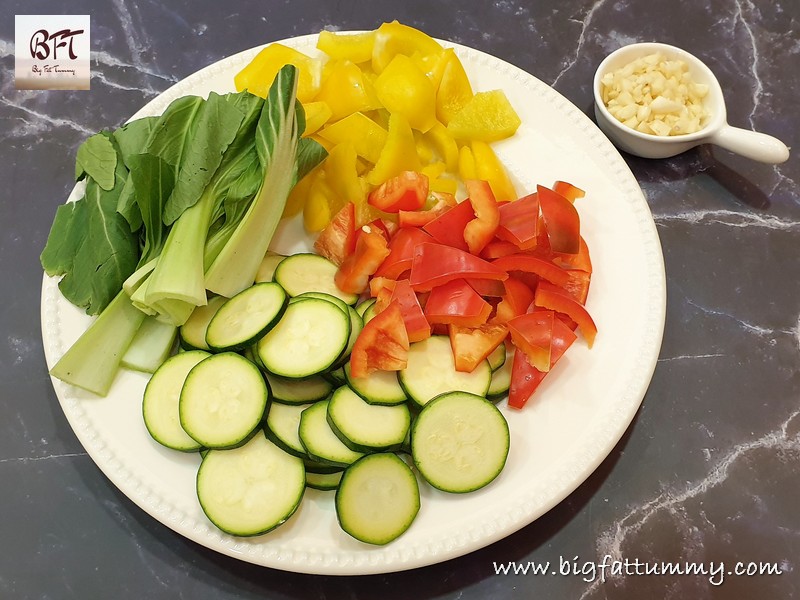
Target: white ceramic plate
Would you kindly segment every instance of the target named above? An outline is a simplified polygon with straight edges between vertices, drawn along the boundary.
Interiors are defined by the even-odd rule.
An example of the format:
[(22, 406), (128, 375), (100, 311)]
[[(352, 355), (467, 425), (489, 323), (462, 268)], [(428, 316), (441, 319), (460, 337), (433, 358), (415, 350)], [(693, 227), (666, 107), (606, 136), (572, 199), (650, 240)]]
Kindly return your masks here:
[[(372, 547), (354, 540), (339, 530), (330, 492), (308, 491), (297, 513), (276, 531), (247, 540), (222, 534), (206, 520), (195, 496), (195, 476), (200, 457), (166, 450), (151, 440), (141, 419), (141, 398), (147, 377), (133, 372), (121, 372), (107, 398), (98, 398), (53, 379), (54, 388), (73, 430), (96, 464), (122, 492), (149, 514), (181, 534), (209, 548), (249, 562), (294, 572), (337, 574), (365, 574), (406, 570), (460, 556), (501, 539), (532, 522), (566, 497), (591, 474), (622, 436), (640, 405), (650, 381), (659, 352), (665, 317), (665, 276), (660, 244), (650, 210), (631, 172), (612, 145), (580, 110), (535, 77), (490, 55), (461, 46), (454, 46), (478, 92), (502, 87), (523, 120), (516, 137), (495, 147), (517, 181), (519, 193), (566, 179), (588, 192), (577, 204), (595, 268), (587, 306), (600, 330), (592, 351), (580, 337), (521, 412), (502, 407), (511, 429), (511, 450), (505, 470), (490, 486), (472, 494), (449, 495), (421, 485), (422, 507), (415, 522), (403, 536), (385, 547)], [(89, 323), (89, 318), (61, 297), (56, 280), (44, 277), (42, 295), (43, 339), (48, 365), (52, 366)], [(181, 95), (233, 91), (232, 77), (255, 55), (257, 48), (225, 59), (183, 80), (146, 105), (135, 117), (160, 114), (170, 102)], [(297, 222), (286, 225), (274, 241), (272, 248), (280, 252), (296, 252), (309, 244)], [(283, 42), (313, 55), (317, 36), (306, 36)]]

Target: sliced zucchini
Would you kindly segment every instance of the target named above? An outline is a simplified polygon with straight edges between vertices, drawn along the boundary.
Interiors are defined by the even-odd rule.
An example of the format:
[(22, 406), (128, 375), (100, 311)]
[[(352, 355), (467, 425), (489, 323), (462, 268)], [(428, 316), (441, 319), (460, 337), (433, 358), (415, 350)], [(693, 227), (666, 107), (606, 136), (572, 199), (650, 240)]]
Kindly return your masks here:
[(200, 362), (189, 372), (180, 394), (179, 408), (180, 424), (186, 432), (199, 443), (208, 448), (230, 448), (242, 443), (260, 424), (268, 405), (268, 388), (257, 367), (239, 354), (227, 352), (211, 356)]
[(407, 368), (399, 372), (399, 381), (409, 398), (422, 407), (433, 398), (444, 393), (454, 391), (463, 391), (483, 396), (487, 393), (491, 379), (491, 370), (488, 361), (484, 360), (471, 372), (460, 372), (456, 370), (449, 338), (444, 336), (433, 336), (425, 340), (411, 344), (408, 355)]
[(274, 280), (282, 286), (290, 296), (297, 296), (306, 292), (323, 292), (338, 297), (346, 303), (352, 305), (357, 301), (358, 295), (343, 292), (337, 287), (334, 278), (338, 268), (334, 263), (319, 255), (307, 253), (291, 255), (279, 263), (274, 275)]
[(485, 486), (495, 479), (503, 469), (508, 455), (510, 441), (508, 424), (496, 406), (481, 396), (464, 392), (450, 392), (437, 397), (428, 403), (416, 418), (412, 431), (411, 442), (413, 460), (422, 477), (434, 487), (447, 492), (458, 493), (470, 492)]
[(512, 349), (506, 356), (504, 363), (500, 368), (493, 372), (491, 381), (487, 395), (487, 399), (495, 403), (503, 399), (508, 393), (510, 387), (511, 381), (514, 352)]
[(288, 305), (281, 320), (257, 343), (257, 352), (262, 363), (268, 371), (280, 376), (292, 378), (304, 378), (324, 371), (333, 365), (345, 348), (350, 334), (350, 318), (335, 305), (322, 299), (311, 298)]
[(362, 316), (363, 322), (365, 325), (377, 314), (376, 307), (376, 302), (372, 302), (365, 310)]
[(299, 437), (299, 428), (301, 412), (310, 405), (291, 405), (276, 403), (272, 403), (267, 414), (265, 433), (270, 440), (283, 450), (302, 459), (307, 456)]
[(357, 378), (352, 377), (349, 362), (344, 367), (345, 375), (349, 386), (368, 403), (379, 405), (392, 405), (405, 403), (407, 399), (405, 392), (398, 381), (397, 372), (391, 371), (375, 371), (365, 377)]
[(318, 473), (306, 472), (306, 486), (312, 488), (324, 491), (328, 491), (337, 489), (341, 480), (343, 474), (343, 470), (337, 470), (339, 471), (328, 473)]
[(322, 292), (304, 292), (302, 294), (292, 297), (291, 302), (300, 301), (309, 298), (315, 298), (329, 301), (338, 306), (343, 312), (347, 312), (349, 305), (339, 298), (330, 294)]
[(258, 341), (279, 321), (286, 307), (288, 298), (284, 290), (277, 283), (265, 282), (256, 284), (244, 290), (223, 304), (209, 322), (206, 333), (206, 343), (214, 351), (239, 350)]
[(181, 347), (188, 350), (196, 349), (208, 351), (211, 350), (206, 342), (206, 334), (209, 323), (218, 310), (228, 299), (222, 296), (214, 296), (208, 300), (206, 305), (196, 307), (187, 320), (179, 329), (179, 336)]
[(317, 375), (302, 379), (292, 379), (280, 377), (265, 371), (265, 376), (269, 384), (274, 401), (283, 404), (309, 404), (328, 397), (334, 388), (333, 384), (321, 376)]
[(166, 360), (156, 371), (150, 379), (144, 391), (142, 407), (144, 423), (150, 435), (157, 442), (168, 448), (185, 452), (197, 451), (203, 446), (187, 434), (181, 426), (179, 415), (179, 401), (182, 388), (189, 372), (201, 361), (211, 356), (206, 351), (195, 350), (181, 353)]
[(330, 474), (331, 473), (341, 472), (345, 467), (340, 466), (335, 466), (319, 462), (306, 457), (303, 460), (306, 473)]
[(355, 308), (359, 315), (363, 318), (366, 311), (376, 302), (376, 298), (369, 298), (357, 304)]
[(351, 464), (361, 457), (363, 453), (352, 450), (345, 445), (332, 430), (327, 420), (328, 401), (326, 400), (314, 404), (304, 410), (301, 415), (299, 430), (300, 439), (306, 452), (313, 461), (334, 466), (345, 467)]
[(389, 543), (404, 533), (415, 519), (420, 507), (419, 487), (415, 475), (404, 461), (393, 453), (379, 453), (365, 456), (345, 470), (335, 496), (335, 506), (338, 520), (343, 530), (356, 539), (369, 544), (382, 545)]
[(349, 360), (350, 355), (357, 339), (363, 328), (363, 322), (362, 318), (353, 307), (348, 306), (348, 314), (351, 327), (347, 345), (340, 356), (336, 361), (335, 366), (344, 366)]
[(270, 282), (274, 280), (274, 273), (279, 263), (287, 257), (278, 253), (267, 252), (262, 260), (257, 272), (254, 283)]
[(506, 361), (506, 355), (507, 353), (505, 344), (501, 343), (487, 358), (488, 361), (493, 372), (496, 371), (504, 365)]
[(302, 460), (283, 451), (267, 439), (263, 433), (258, 433), (240, 448), (224, 450), (210, 450), (204, 458), (198, 471), (196, 483), (198, 499), (203, 510), (211, 522), (223, 531), (236, 536), (252, 536), (264, 533), (285, 522), (296, 510), (302, 498), (305, 488), (305, 472)]
[(343, 443), (351, 449), (360, 452), (369, 452), (400, 449), (410, 427), (411, 419), (406, 403), (390, 406), (384, 406), (368, 403), (348, 386), (343, 386), (335, 390), (328, 404), (327, 419), (330, 427)]
[(344, 367), (339, 367), (330, 370), (322, 374), (322, 378), (323, 377), (333, 385), (337, 387), (347, 383)]

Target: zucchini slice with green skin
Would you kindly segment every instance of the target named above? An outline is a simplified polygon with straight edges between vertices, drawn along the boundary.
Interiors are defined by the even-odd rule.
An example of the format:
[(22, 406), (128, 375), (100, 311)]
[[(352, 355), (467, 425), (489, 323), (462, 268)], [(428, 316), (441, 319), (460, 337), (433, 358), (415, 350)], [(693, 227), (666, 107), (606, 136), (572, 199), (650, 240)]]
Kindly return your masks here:
[(266, 437), (287, 453), (303, 458), (307, 456), (299, 436), (299, 428), (301, 412), (310, 405), (289, 405), (277, 403), (272, 403), (267, 414), (265, 431)]
[(260, 424), (268, 405), (269, 395), (267, 386), (259, 370), (254, 364), (238, 354), (227, 352), (213, 355), (200, 362), (189, 372), (180, 394), (179, 408), (180, 424), (187, 434), (205, 447), (215, 449), (235, 447), (245, 441)]
[(349, 305), (339, 298), (330, 294), (322, 292), (305, 292), (297, 296), (292, 297), (290, 302), (300, 301), (309, 298), (314, 298), (326, 300), (338, 306), (342, 311), (346, 313)]
[(222, 531), (237, 536), (253, 536), (267, 532), (285, 522), (297, 509), (305, 490), (305, 472), (302, 459), (286, 453), (267, 439), (260, 431), (241, 447), (227, 450), (210, 450), (203, 459), (197, 474), (196, 484), (198, 499), (204, 512), (211, 522)]
[(347, 344), (341, 355), (337, 360), (334, 366), (339, 367), (345, 366), (349, 361), (350, 355), (357, 339), (363, 328), (363, 319), (352, 306), (348, 306), (348, 317), (349, 315), (351, 329)]
[(339, 298), (349, 305), (355, 304), (358, 299), (358, 295), (343, 292), (336, 286), (335, 275), (338, 268), (334, 263), (319, 255), (308, 253), (301, 253), (287, 257), (277, 266), (274, 276), (274, 281), (278, 282), (287, 292), (291, 296), (297, 296), (305, 292), (323, 292)]
[(368, 403), (348, 386), (342, 386), (333, 393), (327, 408), (327, 420), (332, 430), (346, 446), (357, 452), (394, 451), (400, 448), (410, 427), (411, 419), (406, 403), (390, 406), (384, 406)]
[(284, 290), (276, 283), (266, 282), (256, 284), (244, 290), (223, 304), (209, 322), (206, 333), (206, 344), (215, 351), (234, 351), (242, 349), (258, 341), (279, 321), (287, 305), (288, 298)]
[(364, 454), (349, 448), (341, 441), (330, 427), (327, 418), (328, 401), (325, 400), (312, 405), (302, 412), (299, 429), (299, 437), (309, 457), (316, 462), (338, 467), (346, 467), (360, 458)]
[(210, 348), (206, 342), (206, 334), (209, 323), (219, 309), (228, 299), (222, 296), (214, 296), (208, 300), (206, 305), (196, 307), (187, 320), (179, 329), (179, 337), (181, 347), (187, 350), (199, 350), (210, 351)]
[(271, 282), (274, 280), (274, 274), (277, 267), (286, 256), (270, 252), (267, 252), (262, 260), (257, 272), (254, 283)]
[(437, 395), (453, 391), (463, 391), (482, 396), (486, 396), (491, 380), (491, 367), (486, 359), (471, 372), (460, 372), (455, 369), (455, 363), (449, 339), (444, 336), (432, 336), (425, 340), (411, 344), (408, 355), (408, 361), (406, 369), (399, 371), (399, 381), (409, 398), (422, 407)]
[(306, 472), (306, 486), (315, 489), (325, 491), (337, 490), (343, 474), (343, 470), (330, 473), (318, 473)]
[(330, 474), (343, 471), (344, 467), (321, 463), (306, 457), (303, 460), (306, 473)]
[(504, 365), (507, 359), (507, 350), (505, 344), (501, 343), (487, 358), (488, 361), (493, 372), (496, 371)]
[(510, 388), (512, 373), (514, 350), (510, 350), (506, 356), (504, 364), (498, 369), (493, 371), (491, 381), (487, 395), (487, 399), (496, 403), (506, 397)]
[(334, 389), (334, 385), (326, 379), (319, 375), (315, 375), (304, 379), (291, 379), (281, 377), (268, 372), (264, 373), (270, 388), (274, 402), (284, 404), (299, 404), (306, 405), (327, 398)]
[(509, 452), (510, 440), (508, 424), (502, 414), (494, 404), (480, 396), (464, 392), (450, 392), (437, 397), (427, 404), (414, 421), (411, 437), (412, 456), (417, 469), (425, 480), (433, 486), (446, 492), (463, 493), (474, 491), (487, 485), (497, 477), (503, 469)]
[(388, 406), (406, 403), (407, 397), (397, 378), (397, 372), (391, 371), (374, 371), (365, 377), (357, 378), (352, 377), (349, 362), (344, 367), (347, 384), (360, 396), (367, 402), (371, 404)]
[(179, 415), (179, 401), (182, 388), (189, 372), (200, 362), (210, 356), (208, 352), (197, 350), (179, 353), (166, 360), (156, 371), (150, 379), (144, 391), (142, 406), (144, 423), (150, 435), (155, 441), (168, 448), (185, 452), (199, 451), (203, 446), (187, 434), (181, 426)]
[(303, 378), (323, 372), (332, 366), (346, 347), (350, 333), (350, 318), (331, 302), (315, 298), (308, 299), (288, 305), (281, 319), (257, 344), (258, 355), (266, 370), (280, 376), (292, 378)]
[(345, 470), (335, 496), (337, 518), (343, 530), (357, 540), (374, 545), (384, 545), (396, 539), (406, 531), (414, 520), (420, 508), (419, 488), (415, 475), (405, 462), (393, 453), (378, 453), (365, 456)]
[(339, 367), (327, 371), (321, 374), (321, 376), (331, 383), (333, 386), (337, 387), (347, 383), (344, 367)]
[(357, 304), (355, 308), (359, 315), (363, 318), (366, 311), (373, 305), (374, 305), (377, 299), (375, 298), (369, 298)]

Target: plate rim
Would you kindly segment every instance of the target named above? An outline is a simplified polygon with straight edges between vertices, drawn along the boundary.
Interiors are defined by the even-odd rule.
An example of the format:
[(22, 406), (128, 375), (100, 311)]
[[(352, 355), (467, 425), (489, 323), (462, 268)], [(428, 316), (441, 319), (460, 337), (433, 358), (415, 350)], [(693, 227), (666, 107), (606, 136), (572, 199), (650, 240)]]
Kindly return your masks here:
[[(535, 511), (524, 514), (525, 502), (520, 501), (506, 513), (513, 514), (516, 508), (523, 510), (522, 517), (499, 519), (476, 535), (475, 529), (444, 546), (432, 550), (430, 544), (420, 551), (419, 546), (387, 560), (385, 555), (364, 551), (372, 558), (364, 558), (359, 553), (344, 551), (346, 560), (309, 561), (306, 552), (290, 551), (286, 552), (265, 551), (269, 541), (259, 544), (260, 555), (239, 538), (223, 534), (211, 526), (193, 522), (179, 510), (167, 510), (151, 490), (145, 489), (81, 421), (80, 409), (71, 387), (52, 377), (53, 387), (71, 428), (96, 465), (116, 487), (141, 509), (177, 533), (205, 547), (246, 562), (297, 573), (336, 575), (363, 575), (404, 571), (438, 563), (465, 555), (507, 537), (538, 519), (562, 501), (590, 477), (611, 452), (628, 429), (643, 401), (656, 367), (663, 337), (666, 314), (666, 275), (661, 244), (653, 217), (643, 192), (630, 169), (617, 150), (585, 113), (557, 91), (531, 74), (504, 60), (480, 50), (445, 40), (439, 40), (443, 45), (453, 48), (460, 56), (495, 66), (516, 82), (531, 86), (586, 134), (594, 148), (600, 151), (613, 168), (612, 180), (620, 186), (623, 196), (636, 202), (635, 208), (641, 212), (637, 221), (649, 243), (646, 252), (648, 282), (646, 288), (652, 307), (636, 364), (630, 371), (637, 376), (628, 382), (629, 401), (613, 415), (614, 427), (604, 429), (605, 436), (595, 440), (604, 449), (581, 457), (582, 473), (545, 502), (539, 502)], [(141, 107), (129, 120), (160, 112), (176, 97), (187, 94), (215, 75), (230, 71), (270, 43), (282, 43), (299, 49), (317, 40), (318, 34), (309, 34), (266, 43), (228, 56), (198, 70), (177, 82)], [(57, 303), (59, 295), (55, 279), (43, 274), (41, 308), (42, 337), (48, 368), (61, 353), (60, 342), (54, 341), (53, 328), (59, 329)]]

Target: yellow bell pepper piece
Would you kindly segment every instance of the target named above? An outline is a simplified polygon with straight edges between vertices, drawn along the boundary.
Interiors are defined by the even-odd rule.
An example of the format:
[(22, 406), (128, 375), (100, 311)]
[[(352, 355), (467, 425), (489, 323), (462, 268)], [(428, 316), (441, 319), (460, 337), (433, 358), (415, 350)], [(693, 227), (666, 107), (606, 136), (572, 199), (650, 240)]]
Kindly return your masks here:
[(327, 226), (335, 212), (332, 211), (332, 205), (333, 193), (325, 180), (324, 173), (318, 175), (311, 180), (309, 192), (303, 208), (303, 220), (305, 229), (311, 233), (319, 232)]
[(397, 54), (410, 56), (417, 52), (423, 55), (437, 54), (442, 51), (442, 46), (431, 37), (419, 30), (395, 21), (388, 23), (383, 23), (376, 31), (373, 47), (372, 60), (372, 68), (375, 73), (381, 73)]
[(459, 152), (457, 144), (445, 126), (437, 121), (434, 125), (425, 135), (431, 144), (436, 150), (439, 155), (444, 161), (448, 172), (455, 173), (458, 167), (458, 158)]
[(324, 127), (319, 133), (321, 137), (335, 144), (340, 144), (347, 141), (352, 144), (357, 154), (373, 164), (378, 161), (381, 151), (385, 144), (388, 135), (388, 131), (362, 113), (357, 112)]
[(443, 68), (440, 82), (437, 90), (436, 103), (436, 117), (446, 126), (454, 116), (473, 98), (473, 91), (464, 67), (457, 55), (451, 51), (447, 56), (447, 61)]
[(522, 122), (502, 90), (494, 90), (486, 92), (479, 92), (451, 119), (447, 126), (448, 130), (457, 140), (479, 140), (487, 142), (497, 141), (512, 136)]
[(458, 170), (458, 174), (462, 180), (473, 179), (478, 179), (477, 168), (476, 168), (474, 156), (469, 146), (462, 146), (459, 151)]
[(433, 179), (437, 178), (445, 172), (446, 167), (445, 163), (440, 161), (436, 161), (422, 167), (421, 172), (426, 175), (429, 179)]
[(335, 199), (331, 208), (331, 214), (333, 215), (348, 202), (358, 203), (363, 199), (365, 192), (359, 180), (357, 166), (357, 155), (352, 143), (344, 142), (333, 147), (325, 161), (324, 168), (326, 175), (326, 181), (333, 193)]
[(316, 99), (327, 103), (332, 112), (331, 120), (336, 121), (356, 112), (375, 109), (381, 106), (370, 81), (365, 76), (357, 65), (349, 61), (332, 61), (326, 66), (320, 89)]
[(321, 170), (319, 166), (309, 173), (292, 188), (283, 211), (282, 218), (289, 218), (294, 216), (303, 211), (307, 200), (310, 194), (313, 181)]
[(417, 131), (413, 132), (415, 141), (416, 151), (421, 163), (424, 165), (429, 163), (435, 159), (435, 151), (429, 140), (422, 134)]
[(366, 176), (367, 183), (376, 186), (406, 170), (417, 171), (421, 169), (420, 160), (416, 152), (416, 147), (413, 133), (405, 117), (398, 113), (390, 115), (387, 140), (376, 165)]
[(435, 89), (439, 87), (446, 67), (454, 53), (453, 49), (449, 48), (435, 54), (423, 55), (416, 53), (411, 57), (417, 65), (425, 74), (429, 78)]
[(312, 101), (320, 88), (322, 69), (322, 61), (310, 57), (294, 49), (278, 43), (273, 43), (260, 51), (253, 60), (234, 76), (234, 83), (238, 93), (246, 89), (252, 93), (266, 99), (270, 87), (279, 70), (286, 64), (292, 64), (298, 68), (297, 98), (303, 103)]
[(317, 48), (325, 53), (333, 59), (340, 60), (347, 60), (357, 64), (366, 62), (371, 60), (373, 52), (373, 48), (376, 32), (372, 31), (362, 33), (350, 34), (345, 34), (328, 31), (321, 31), (317, 43)]
[(516, 200), (518, 196), (504, 166), (490, 146), (486, 143), (475, 139), (471, 144), (471, 148), (478, 179), (487, 180), (495, 196), (496, 200), (501, 201), (509, 201)]
[(438, 177), (430, 180), (429, 185), (430, 192), (440, 192), (455, 195), (457, 191), (458, 185), (457, 181), (455, 179), (448, 177)]
[(315, 133), (330, 119), (332, 112), (327, 103), (320, 101), (305, 103), (303, 106), (305, 113), (305, 130), (302, 136), (306, 137)]
[(375, 89), (378, 98), (382, 104), (389, 112), (402, 114), (408, 121), (411, 127), (420, 131), (425, 132), (435, 124), (435, 90), (430, 80), (420, 68), (407, 56), (398, 53), (375, 80)]

